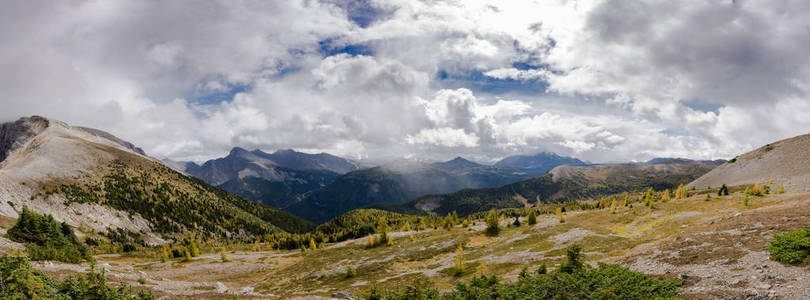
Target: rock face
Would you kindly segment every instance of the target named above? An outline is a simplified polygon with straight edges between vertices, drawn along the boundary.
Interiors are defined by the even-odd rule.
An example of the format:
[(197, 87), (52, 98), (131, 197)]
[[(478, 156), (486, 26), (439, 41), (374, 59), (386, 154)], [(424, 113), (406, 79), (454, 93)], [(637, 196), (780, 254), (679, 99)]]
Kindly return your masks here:
[(45, 118), (37, 116), (22, 118), (14, 122), (0, 124), (0, 164), (15, 150), (19, 148), (27, 142), (31, 138), (46, 129), (49, 125), (49, 121)]
[(775, 184), (783, 184), (787, 191), (810, 191), (810, 135), (802, 135), (769, 144), (747, 153), (740, 155), (688, 184), (697, 188), (716, 187), (726, 184), (730, 186), (748, 184), (757, 182), (766, 183), (773, 179)]

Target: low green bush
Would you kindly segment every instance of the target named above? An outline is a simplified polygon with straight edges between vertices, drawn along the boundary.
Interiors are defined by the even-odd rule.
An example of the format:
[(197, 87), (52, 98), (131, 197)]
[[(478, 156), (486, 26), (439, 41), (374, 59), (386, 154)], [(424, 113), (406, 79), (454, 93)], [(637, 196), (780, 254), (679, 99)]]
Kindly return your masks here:
[(441, 293), (436, 289), (419, 281), (415, 284), (396, 291), (380, 292), (373, 290), (363, 298), (371, 300), (397, 300), (414, 299), (431, 300), (435, 299), (448, 300), (477, 299), (675, 299), (680, 292), (681, 281), (657, 278), (616, 265), (601, 264), (597, 267), (592, 267), (582, 262), (581, 247), (575, 246), (568, 249), (568, 260), (559, 268), (551, 272), (532, 275), (526, 274), (519, 280), (513, 283), (501, 283), (495, 275), (474, 277), (469, 283), (458, 283), (453, 291)]
[(780, 234), (775, 234), (773, 239), (770, 243), (768, 250), (773, 260), (794, 264), (805, 262), (810, 254), (810, 230), (803, 228), (793, 230)]

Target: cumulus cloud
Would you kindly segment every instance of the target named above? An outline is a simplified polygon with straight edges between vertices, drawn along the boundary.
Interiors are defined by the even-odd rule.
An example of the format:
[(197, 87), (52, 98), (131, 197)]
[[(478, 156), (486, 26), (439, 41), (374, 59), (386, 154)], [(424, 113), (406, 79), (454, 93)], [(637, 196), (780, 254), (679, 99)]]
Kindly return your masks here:
[[(6, 6), (0, 14), (0, 36), (5, 42), (0, 52), (0, 120), (7, 121), (25, 115), (38, 114), (109, 131), (144, 147), (153, 156), (199, 161), (221, 155), (234, 146), (272, 150), (285, 147), (314, 152), (324, 151), (357, 158), (405, 156), (440, 160), (460, 154), (487, 162), (510, 154), (552, 151), (593, 161), (642, 160), (657, 156), (726, 158), (771, 141), (808, 132), (810, 122), (803, 114), (810, 109), (807, 82), (810, 76), (808, 4), (797, 1), (682, 2), (589, 0), (528, 2), (479, 0), (447, 1), (370, 0), (362, 10), (338, 1), (208, 1), (193, 2), (129, 1), (60, 2), (28, 1)], [(499, 94), (480, 88), (481, 83), (509, 83), (514, 92)], [(340, 51), (339, 47), (360, 47), (363, 51)], [(445, 76), (455, 78), (451, 89), (443, 81)], [(325, 44), (339, 50), (326, 52)]]

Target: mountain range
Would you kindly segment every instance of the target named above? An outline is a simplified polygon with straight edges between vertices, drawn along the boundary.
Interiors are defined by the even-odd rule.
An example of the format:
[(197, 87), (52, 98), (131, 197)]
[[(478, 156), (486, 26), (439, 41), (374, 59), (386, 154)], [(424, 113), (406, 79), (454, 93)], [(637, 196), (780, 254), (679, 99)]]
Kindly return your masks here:
[(670, 161), (663, 163), (640, 163), (606, 164), (582, 166), (572, 166), (566, 165), (558, 166), (543, 175), (498, 187), (491, 188), (462, 190), (454, 193), (423, 196), (408, 202), (394, 205), (381, 203), (375, 204), (369, 207), (397, 212), (406, 213), (445, 215), (454, 211), (463, 216), (492, 209), (525, 207), (533, 205), (539, 201), (570, 201), (594, 198), (616, 193), (638, 191), (651, 187), (657, 190), (672, 189), (682, 183), (689, 182), (710, 171), (721, 162), (715, 161)]
[(460, 157), (444, 162), (426, 163), (408, 160), (399, 160), (371, 168), (359, 169), (358, 164), (339, 157), (327, 154), (309, 154), (288, 150), (282, 150), (269, 154), (259, 150), (248, 151), (241, 148), (234, 148), (226, 157), (210, 160), (200, 165), (193, 163), (173, 163), (181, 171), (240, 196), (274, 207), (285, 210), (314, 222), (324, 222), (344, 212), (375, 203), (402, 203), (423, 195), (454, 192), (462, 189), (494, 187), (529, 178), (561, 164), (585, 165), (579, 160), (550, 153), (508, 157), (491, 166), (477, 163)]

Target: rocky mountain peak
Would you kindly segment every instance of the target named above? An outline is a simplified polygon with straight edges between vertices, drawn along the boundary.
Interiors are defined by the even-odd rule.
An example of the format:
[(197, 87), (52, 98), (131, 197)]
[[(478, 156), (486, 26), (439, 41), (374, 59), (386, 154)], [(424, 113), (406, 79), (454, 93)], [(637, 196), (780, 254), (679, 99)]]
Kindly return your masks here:
[(50, 126), (50, 120), (40, 116), (33, 116), (29, 117), (22, 117), (16, 121), (0, 124), (0, 162), (3, 162), (13, 150), (15, 150), (24, 144), (31, 138), (37, 135)]

